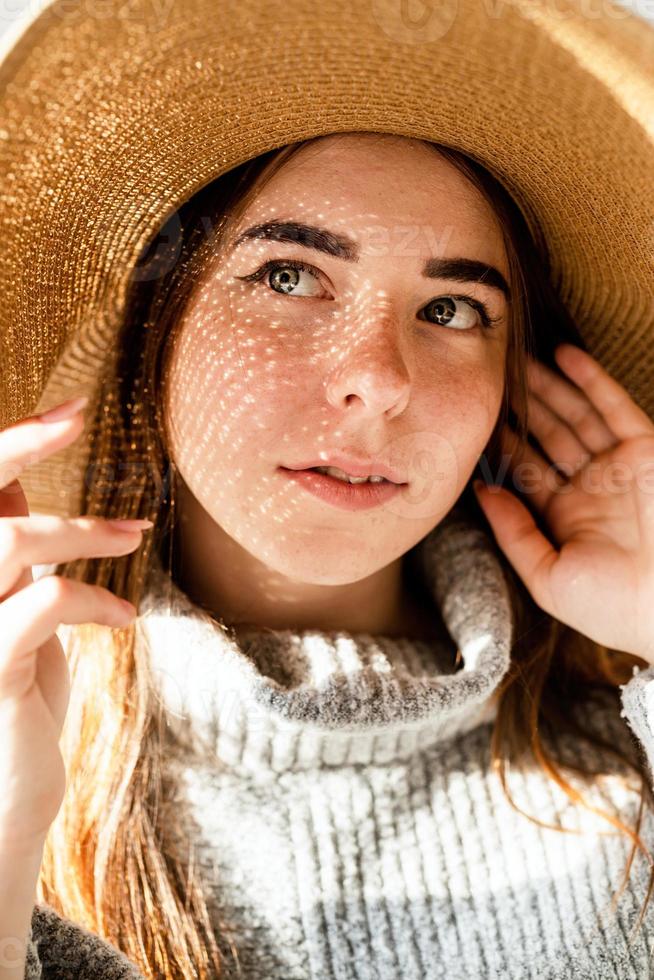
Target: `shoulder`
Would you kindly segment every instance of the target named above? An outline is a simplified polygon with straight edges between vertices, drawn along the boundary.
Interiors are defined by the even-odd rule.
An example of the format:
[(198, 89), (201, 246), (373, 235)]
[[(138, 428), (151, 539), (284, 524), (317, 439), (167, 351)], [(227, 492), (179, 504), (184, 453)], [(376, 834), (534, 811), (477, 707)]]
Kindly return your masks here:
[(72, 976), (79, 980), (143, 980), (143, 975), (137, 967), (112, 944), (78, 924), (61, 916), (48, 904), (36, 904), (33, 910), (25, 980), (69, 980)]

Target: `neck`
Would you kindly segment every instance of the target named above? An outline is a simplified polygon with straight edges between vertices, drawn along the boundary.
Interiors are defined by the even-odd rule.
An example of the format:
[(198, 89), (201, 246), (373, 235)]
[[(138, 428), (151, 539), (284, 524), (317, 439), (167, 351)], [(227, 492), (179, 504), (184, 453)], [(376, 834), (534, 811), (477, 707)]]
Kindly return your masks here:
[(204, 509), (181, 479), (176, 502), (177, 515), (173, 532), (173, 554), (172, 575), (178, 586), (199, 606), (226, 625), (235, 628), (246, 628), (342, 630), (352, 633), (393, 636), (432, 637), (435, 630), (428, 611), (431, 604), (428, 596), (419, 600), (413, 595), (413, 587), (406, 578), (402, 556), (371, 575), (352, 583), (332, 585), (305, 583), (290, 579), (261, 562), (229, 535)]
[(397, 640), (381, 634), (350, 635), (345, 631), (255, 629), (238, 637), (192, 605), (168, 574), (152, 563), (150, 582), (140, 609), (139, 626), (145, 630), (152, 667), (177, 740), (190, 749), (201, 745), (226, 766), (261, 773), (370, 762), (381, 765), (407, 759), (412, 753), (436, 746), (492, 717), (499, 684), (509, 668), (512, 628), (510, 596), (491, 538), (462, 512), (452, 512), (408, 555), (406, 580), (411, 579), (413, 561), (447, 630), (442, 642), (417, 643), (404, 636)]

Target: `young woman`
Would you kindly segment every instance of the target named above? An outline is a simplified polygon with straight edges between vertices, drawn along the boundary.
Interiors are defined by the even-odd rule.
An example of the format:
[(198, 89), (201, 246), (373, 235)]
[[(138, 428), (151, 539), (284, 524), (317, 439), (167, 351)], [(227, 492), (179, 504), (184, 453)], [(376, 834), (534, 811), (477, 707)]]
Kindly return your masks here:
[[(73, 403), (56, 421), (30, 417), (2, 432), (2, 627), (3, 861), (13, 861), (2, 894), (21, 893), (23, 915), (38, 875), (38, 897), (22, 962), (6, 942), (1, 976), (298, 977), (645, 976), (653, 934), (646, 898), (651, 779), (642, 749), (654, 750), (631, 667), (651, 663), (654, 626), (646, 604), (654, 546), (647, 494), (625, 478), (617, 491), (606, 474), (652, 464), (654, 425), (589, 354), (549, 284), (518, 208), (487, 170), (453, 150), (416, 139), (352, 131), (300, 142), (255, 158), (204, 188), (144, 251), (114, 365), (103, 379), (97, 417), (85, 420)], [(30, 463), (77, 440), (87, 425), (95, 461), (81, 518), (29, 515), (18, 477)], [(116, 447), (147, 445), (151, 467), (120, 479)], [(146, 532), (110, 522), (128, 494), (132, 513), (153, 515)], [(621, 716), (619, 686), (632, 690), (627, 718), (644, 740), (639, 746)], [(347, 465), (384, 483), (346, 486)], [(506, 488), (470, 492), (475, 473)], [(599, 491), (588, 481), (599, 465)]]
[(654, 644), (651, 479), (654, 450), (654, 297), (652, 281), (654, 30), (614, 3), (447, 0), (419, 11), (395, 0), (289, 0), (280, 8), (260, 0), (86, 3), (49, 0), (0, 47), (0, 978), (244, 978), (248, 980), (643, 977), (652, 973), (652, 803)]

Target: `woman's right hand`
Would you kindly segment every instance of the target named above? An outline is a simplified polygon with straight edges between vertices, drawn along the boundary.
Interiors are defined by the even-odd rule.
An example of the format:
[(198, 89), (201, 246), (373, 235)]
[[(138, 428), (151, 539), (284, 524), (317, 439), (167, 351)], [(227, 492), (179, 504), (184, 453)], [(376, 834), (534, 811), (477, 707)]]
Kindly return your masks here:
[(84, 557), (119, 556), (132, 552), (142, 541), (141, 530), (120, 530), (109, 521), (94, 517), (61, 518), (51, 515), (29, 515), (27, 500), (17, 478), (25, 468), (72, 443), (83, 431), (82, 400), (75, 399), (65, 403), (64, 418), (46, 422), (43, 416), (31, 416), (0, 432), (0, 855), (32, 854), (42, 848), (50, 826), (59, 811), (66, 788), (66, 771), (58, 743), (68, 707), (70, 688), (68, 664), (56, 632), (60, 624), (94, 623), (121, 628), (133, 621), (135, 610), (105, 588), (50, 574), (33, 580), (32, 565), (57, 563)]

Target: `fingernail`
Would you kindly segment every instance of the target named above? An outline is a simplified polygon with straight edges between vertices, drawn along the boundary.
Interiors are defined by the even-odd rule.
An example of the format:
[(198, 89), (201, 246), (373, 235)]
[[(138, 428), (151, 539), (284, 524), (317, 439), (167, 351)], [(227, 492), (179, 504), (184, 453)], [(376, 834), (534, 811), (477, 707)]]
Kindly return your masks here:
[(154, 526), (153, 522), (147, 519), (113, 519), (107, 521), (107, 523), (118, 530), (131, 532), (138, 530), (145, 530)]
[(69, 400), (37, 416), (41, 421), (48, 422), (55, 422), (65, 420), (72, 417), (84, 407), (87, 405), (89, 399), (85, 396)]

